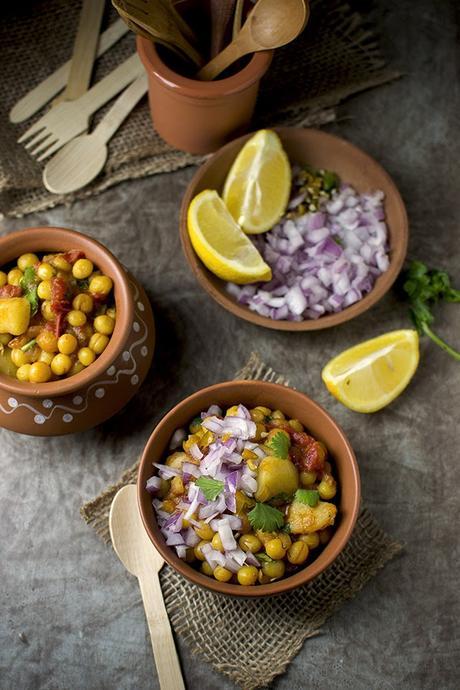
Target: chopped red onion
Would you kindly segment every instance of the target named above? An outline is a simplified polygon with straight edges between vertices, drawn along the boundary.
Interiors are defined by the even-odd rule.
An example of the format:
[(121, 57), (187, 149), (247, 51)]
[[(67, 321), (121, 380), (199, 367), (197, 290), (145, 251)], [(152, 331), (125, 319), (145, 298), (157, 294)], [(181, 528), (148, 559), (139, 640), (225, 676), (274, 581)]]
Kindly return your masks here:
[(171, 439), (169, 446), (169, 450), (174, 450), (182, 445), (182, 443), (185, 439), (187, 435), (185, 429), (179, 427), (174, 433)]
[(193, 443), (189, 449), (189, 451), (193, 458), (197, 460), (201, 460), (203, 458), (203, 454), (200, 449), (196, 443)]
[(161, 481), (160, 477), (156, 476), (149, 478), (146, 483), (146, 489), (150, 494), (155, 495), (160, 490), (161, 486)]
[[(342, 184), (339, 190), (334, 191), (331, 199), (324, 203), (318, 212), (310, 212), (296, 218), (284, 218), (268, 232), (251, 238), (267, 263), (271, 266), (273, 276), (271, 282), (246, 285), (227, 284), (228, 292), (238, 301), (263, 316), (278, 320), (300, 321), (306, 319), (316, 319), (325, 314), (340, 311), (356, 302), (373, 289), (376, 278), (389, 268), (387, 229), (383, 205), (384, 195), (382, 191), (360, 194), (348, 184)], [(300, 205), (301, 194), (294, 194), (288, 208), (293, 211)], [(300, 184), (294, 180), (294, 188)]]
[(198, 536), (193, 528), (189, 527), (185, 532), (184, 537), (185, 544), (190, 547), (193, 547), (197, 545), (200, 541), (200, 537)]
[(153, 466), (157, 468), (159, 472), (160, 477), (164, 479), (169, 479), (175, 476), (181, 476), (181, 471), (165, 464), (153, 463)]
[(178, 545), (180, 546), (175, 546), (176, 552), (179, 558), (184, 559), (186, 558), (186, 554), (187, 548), (185, 545)]
[(237, 548), (237, 544), (234, 538), (233, 533), (228, 521), (225, 517), (219, 521), (218, 529), (218, 533), (220, 537), (222, 545), (225, 551), (232, 550)]

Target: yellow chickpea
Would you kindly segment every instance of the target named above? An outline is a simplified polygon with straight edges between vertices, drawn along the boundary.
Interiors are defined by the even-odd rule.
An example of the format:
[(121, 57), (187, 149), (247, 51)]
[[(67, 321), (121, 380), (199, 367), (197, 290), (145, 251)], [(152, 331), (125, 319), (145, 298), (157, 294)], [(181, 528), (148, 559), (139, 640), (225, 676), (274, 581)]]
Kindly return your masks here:
[(88, 347), (82, 347), (78, 352), (78, 359), (81, 364), (86, 367), (93, 363), (96, 357), (96, 353)]
[(84, 312), (86, 314), (90, 313), (93, 309), (94, 304), (93, 299), (90, 295), (82, 293), (76, 295), (72, 303), (73, 309), (75, 310)]
[(238, 570), (237, 574), (237, 578), (240, 585), (247, 586), (251, 586), (256, 584), (258, 577), (258, 569), (254, 566), (248, 565), (244, 565)]
[(269, 580), (278, 579), (284, 576), (285, 570), (285, 562), (282, 560), (275, 560), (270, 562), (262, 563), (262, 568), (263, 574), (267, 576)]
[(224, 548), (219, 534), (215, 533), (212, 539), (211, 544), (213, 548), (214, 549), (223, 553), (224, 552)]
[(94, 267), (91, 261), (87, 259), (78, 259), (74, 264), (72, 268), (72, 273), (75, 278), (80, 280), (85, 279), (89, 277), (93, 271)]
[(232, 575), (231, 571), (221, 566), (218, 566), (214, 569), (213, 574), (215, 579), (221, 582), (227, 582), (231, 579)]
[(97, 354), (101, 354), (104, 350), (108, 344), (109, 340), (108, 336), (98, 333), (94, 333), (91, 337), (89, 342), (89, 346), (91, 350)]
[(201, 549), (205, 544), (209, 544), (209, 541), (203, 540), (202, 540), (195, 546), (194, 550), (195, 556), (198, 560), (203, 561), (205, 561), (205, 556), (202, 554)]
[(299, 432), (303, 432), (304, 428), (300, 421), (296, 419), (292, 419), (287, 423), (295, 430), (293, 431)]
[(257, 442), (261, 440), (263, 436), (262, 436), (265, 432), (265, 425), (262, 423), (256, 422), (256, 433), (254, 437), (254, 438)]
[(337, 485), (335, 480), (332, 476), (328, 474), (324, 474), (322, 479), (318, 486), (318, 491), (321, 498), (325, 500), (329, 500), (333, 498), (336, 494), (337, 490)]
[(251, 411), (250, 409), (250, 414), (252, 421), (256, 422), (263, 423), (265, 419), (265, 415), (264, 414), (261, 410), (257, 409), (252, 409)]
[(98, 316), (94, 319), (94, 327), (96, 331), (105, 335), (112, 335), (115, 325), (115, 321), (110, 317), (105, 314)]
[(52, 360), (54, 356), (54, 354), (53, 353), (42, 350), (41, 349), (38, 360), (40, 362), (44, 362), (49, 365), (51, 365)]
[(287, 555), (289, 562), (295, 565), (299, 565), (303, 563), (308, 559), (309, 549), (306, 543), (302, 541), (295, 541), (288, 550)]
[(38, 276), (42, 281), (49, 280), (53, 277), (55, 273), (55, 269), (50, 264), (46, 262), (41, 262), (36, 271)]
[(58, 340), (55, 334), (48, 330), (43, 330), (36, 336), (37, 343), (42, 350), (48, 353), (52, 353), (57, 352), (58, 348)]
[(285, 416), (283, 412), (279, 410), (275, 410), (272, 414), (272, 418), (275, 420), (284, 420), (285, 418)]
[(239, 540), (239, 545), (242, 550), (246, 552), (256, 553), (256, 552), (260, 551), (262, 547), (262, 543), (258, 537), (254, 534), (243, 534)]
[(94, 276), (91, 280), (89, 286), (89, 290), (92, 294), (97, 295), (108, 295), (112, 289), (113, 283), (110, 277), (103, 275), (98, 276)]
[(19, 269), (18, 268), (14, 268), (8, 272), (7, 280), (9, 285), (19, 286), (21, 280), (23, 276), (23, 272)]
[(272, 410), (269, 408), (262, 406), (255, 406), (257, 407), (253, 409), (259, 410), (267, 417), (272, 415)]
[(0, 345), (7, 345), (12, 338), (13, 336), (8, 333), (3, 333), (1, 334), (0, 335)]
[(83, 311), (79, 310), (70, 310), (67, 315), (67, 320), (70, 325), (76, 327), (81, 326), (85, 324), (87, 319), (86, 315)]
[(31, 366), (33, 366), (29, 363), (25, 363), (18, 368), (16, 372), (16, 376), (19, 381), (24, 382), (28, 382), (30, 374)]
[(265, 550), (268, 556), (274, 560), (278, 560), (283, 559), (286, 554), (286, 550), (283, 546), (280, 538), (276, 538), (267, 542), (265, 546)]
[[(178, 496), (183, 494), (185, 490), (182, 478), (178, 476), (176, 476), (172, 478), (170, 490), (173, 495)], [(184, 525), (184, 527), (186, 526), (188, 525)]]
[(116, 318), (116, 308), (114, 307), (107, 309), (106, 314), (111, 318), (115, 320)]
[(320, 543), (323, 545), (327, 544), (330, 540), (332, 536), (332, 531), (328, 528), (322, 529), (324, 530), (319, 531), (319, 535)]
[(21, 367), (27, 364), (29, 361), (28, 355), (19, 348), (14, 348), (11, 352), (11, 359), (13, 363), (16, 367)]
[(79, 373), (84, 370), (85, 367), (78, 361), (76, 361), (73, 365), (69, 373), (69, 376), (72, 376)]
[(49, 381), (51, 377), (52, 372), (51, 371), (50, 365), (42, 361), (36, 361), (30, 366), (29, 377), (30, 382), (37, 383), (43, 383)]
[(50, 301), (44, 301), (41, 306), (41, 312), (46, 321), (54, 321), (56, 316), (56, 315), (53, 310)]
[(21, 271), (25, 271), (25, 268), (32, 267), (39, 262), (38, 258), (35, 254), (31, 253), (22, 254), (18, 259), (17, 263), (18, 267)]
[(282, 546), (286, 550), (291, 546), (292, 542), (291, 538), (288, 533), (281, 532), (278, 534), (278, 538), (281, 540)]
[(0, 287), (2, 287), (7, 284), (8, 279), (7, 275), (4, 271), (0, 271)]
[(202, 573), (210, 577), (214, 576), (213, 575), (213, 570), (209, 564), (205, 561), (200, 565), (200, 569)]
[(58, 339), (57, 343), (59, 352), (63, 354), (68, 355), (72, 354), (76, 349), (78, 344), (75, 336), (71, 334), (65, 334), (61, 335)]
[(270, 582), (270, 578), (264, 573), (262, 569), (260, 569), (258, 573), (258, 582), (261, 584), (267, 584)]
[(212, 529), (209, 524), (203, 521), (200, 521), (200, 526), (194, 528), (197, 535), (203, 540), (207, 541), (211, 541), (215, 533)]
[(172, 513), (176, 510), (176, 506), (175, 502), (170, 499), (165, 499), (162, 504), (162, 508), (165, 512)]
[(52, 263), (55, 268), (66, 273), (71, 271), (72, 267), (71, 265), (63, 256), (59, 255), (55, 255), (52, 260)]
[(310, 486), (316, 482), (317, 476), (316, 472), (312, 471), (302, 471), (300, 474), (300, 481), (302, 485), (306, 487)]
[(309, 549), (313, 549), (318, 547), (320, 543), (320, 538), (318, 532), (311, 532), (311, 533), (300, 535), (299, 540), (303, 542), (307, 545)]
[(52, 296), (52, 287), (51, 280), (44, 280), (39, 283), (37, 289), (37, 293), (39, 298), (45, 300), (51, 300)]
[(57, 376), (63, 376), (69, 372), (72, 366), (72, 360), (67, 354), (60, 353), (53, 357), (51, 364), (51, 369), (53, 373)]

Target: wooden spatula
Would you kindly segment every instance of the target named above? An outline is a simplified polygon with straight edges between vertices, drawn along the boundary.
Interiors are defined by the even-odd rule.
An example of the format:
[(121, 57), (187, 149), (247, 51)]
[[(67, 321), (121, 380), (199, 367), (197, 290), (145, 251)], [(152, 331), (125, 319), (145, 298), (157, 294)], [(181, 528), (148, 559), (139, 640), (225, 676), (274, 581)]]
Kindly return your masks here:
[(163, 565), (164, 561), (147, 536), (141, 520), (137, 503), (137, 490), (135, 485), (127, 485), (118, 491), (112, 503), (109, 518), (109, 525), (112, 543), (116, 553), (127, 570), (138, 578), (140, 588), (151, 639), (161, 690), (185, 690), (179, 662), (159, 580), (159, 573)]

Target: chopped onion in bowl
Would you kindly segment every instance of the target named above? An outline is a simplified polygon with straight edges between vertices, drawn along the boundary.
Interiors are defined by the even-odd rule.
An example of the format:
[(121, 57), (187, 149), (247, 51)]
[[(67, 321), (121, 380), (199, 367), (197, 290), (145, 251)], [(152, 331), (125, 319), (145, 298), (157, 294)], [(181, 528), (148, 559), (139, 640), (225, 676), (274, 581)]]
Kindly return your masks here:
[(359, 194), (350, 184), (342, 184), (320, 203), (318, 210), (295, 214), (306, 197), (298, 192), (300, 182), (294, 181), (293, 196), (288, 206), (289, 211), (274, 228), (263, 234), (250, 237), (272, 271), (271, 282), (242, 285), (227, 282), (227, 291), (239, 302), (262, 316), (277, 320), (301, 321), (307, 319), (317, 319), (325, 314), (339, 312), (358, 301), (371, 291), (377, 278), (389, 268), (388, 235), (383, 205), (384, 195), (381, 191)]

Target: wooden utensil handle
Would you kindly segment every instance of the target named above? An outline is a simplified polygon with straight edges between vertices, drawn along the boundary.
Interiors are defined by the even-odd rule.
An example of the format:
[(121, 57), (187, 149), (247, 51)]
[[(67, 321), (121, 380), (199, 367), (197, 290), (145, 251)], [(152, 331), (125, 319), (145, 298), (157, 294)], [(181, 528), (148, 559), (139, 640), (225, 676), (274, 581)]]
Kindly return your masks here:
[(95, 136), (105, 143), (110, 139), (141, 98), (144, 96), (148, 88), (148, 84), (147, 75), (144, 73), (135, 80), (118, 98), (106, 114), (93, 132), (93, 136)]
[(151, 639), (155, 662), (161, 690), (185, 690), (179, 661), (164, 601), (158, 574), (151, 569), (139, 579), (139, 583)]
[(220, 53), (200, 69), (197, 74), (196, 77), (201, 80), (208, 81), (212, 80), (221, 73), (229, 66), (245, 54), (245, 52), (242, 53), (238, 42), (232, 42)]
[(86, 93), (78, 99), (78, 102), (82, 113), (89, 116), (95, 112), (129, 84), (142, 74), (144, 68), (136, 52), (116, 68), (108, 75), (101, 80)]
[(99, 33), (105, 2), (105, 0), (84, 0), (82, 8), (73, 51), (69, 76), (67, 86), (64, 92), (64, 100), (73, 100), (79, 97), (87, 91), (89, 85), (99, 37)]

